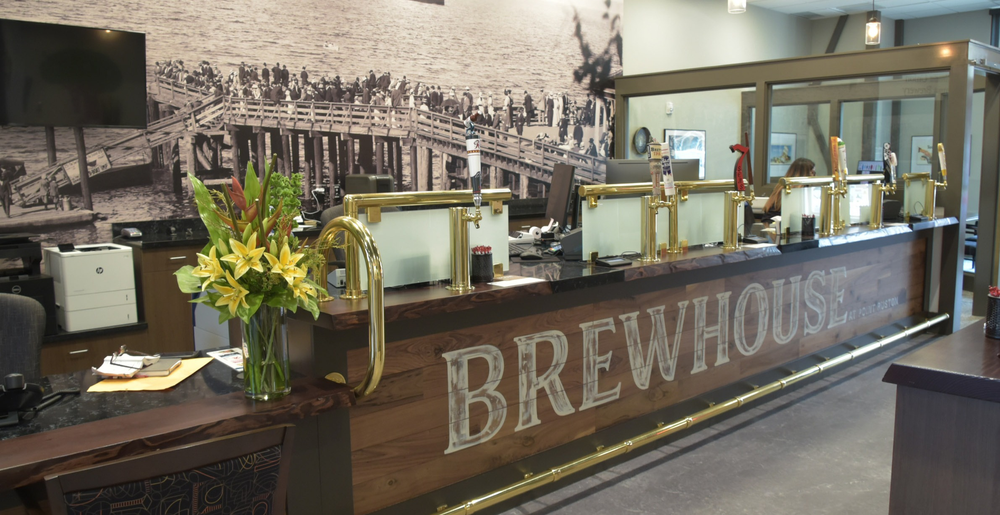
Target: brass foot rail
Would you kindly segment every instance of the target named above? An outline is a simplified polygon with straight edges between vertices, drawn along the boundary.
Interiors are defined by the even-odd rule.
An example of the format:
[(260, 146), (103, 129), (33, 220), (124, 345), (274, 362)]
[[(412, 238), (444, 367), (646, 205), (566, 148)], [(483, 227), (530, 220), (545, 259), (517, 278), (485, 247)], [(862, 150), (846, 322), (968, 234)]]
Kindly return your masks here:
[(547, 484), (556, 482), (566, 476), (586, 469), (683, 430), (776, 392), (788, 386), (864, 355), (899, 340), (913, 335), (950, 318), (949, 314), (945, 313), (933, 317), (919, 324), (850, 351), (798, 372), (791, 374), (785, 378), (754, 389), (747, 393), (714, 405), (685, 418), (666, 424), (660, 423), (655, 429), (610, 446), (600, 447), (593, 453), (538, 474), (526, 474), (525, 479), (455, 507), (442, 507), (433, 515), (468, 515), (513, 498)]
[[(348, 232), (365, 258), (369, 290), (368, 300), (369, 314), (369, 363), (365, 378), (354, 390), (356, 397), (361, 398), (373, 392), (378, 384), (383, 372), (385, 355), (383, 285), (383, 273), (381, 259), (373, 237), (368, 229), (358, 219), (348, 216), (341, 216), (329, 222), (323, 229), (318, 242), (320, 246), (332, 243), (340, 232)], [(342, 375), (334, 373), (327, 376), (328, 379), (346, 383)], [(321, 280), (325, 283), (325, 275), (322, 275)], [(321, 271), (325, 272), (324, 266)]]

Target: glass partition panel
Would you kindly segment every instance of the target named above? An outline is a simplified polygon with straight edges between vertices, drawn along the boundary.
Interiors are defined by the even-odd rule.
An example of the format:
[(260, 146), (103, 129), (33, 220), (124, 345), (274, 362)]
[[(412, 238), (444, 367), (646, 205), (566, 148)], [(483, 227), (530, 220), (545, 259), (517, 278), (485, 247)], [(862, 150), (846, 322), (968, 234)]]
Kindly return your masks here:
[(771, 96), (771, 114), (766, 176), (769, 183), (774, 183), (788, 174), (794, 161), (800, 158), (809, 158), (815, 165), (815, 175), (829, 175), (828, 165), (823, 157), (829, 144), (830, 114), (830, 104), (829, 99), (814, 93), (815, 84), (783, 84), (773, 86)]
[[(753, 98), (755, 88), (728, 89), (646, 96), (628, 98), (627, 134), (628, 138), (626, 159), (645, 159), (645, 154), (638, 152), (635, 143), (635, 133), (645, 127), (656, 142), (672, 142), (674, 149), (674, 159), (699, 159), (699, 171), (697, 179), (731, 179), (734, 165), (738, 156), (729, 151), (729, 146), (738, 143), (743, 143), (743, 132), (751, 132), (749, 110), (744, 111), (743, 99), (746, 94)], [(693, 180), (695, 177), (678, 177), (679, 180)]]
[(839, 135), (847, 147), (848, 172), (855, 174), (865, 161), (881, 164), (884, 143), (889, 143), (898, 160), (897, 174), (928, 172), (933, 168), (934, 145), (942, 139), (939, 128), (944, 126), (944, 109), (938, 109), (942, 119), (935, 122), (935, 109), (947, 98), (947, 73), (934, 73), (897, 76), (887, 76), (830, 83), (841, 105)]

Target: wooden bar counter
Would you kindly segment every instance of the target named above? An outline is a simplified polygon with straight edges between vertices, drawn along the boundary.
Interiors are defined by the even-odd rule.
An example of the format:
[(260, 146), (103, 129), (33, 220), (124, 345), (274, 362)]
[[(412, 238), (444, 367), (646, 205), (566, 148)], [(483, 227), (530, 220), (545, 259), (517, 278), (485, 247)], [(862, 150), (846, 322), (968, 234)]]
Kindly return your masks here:
[[(339, 492), (336, 506), (323, 506), (349, 513), (432, 513), (441, 505), (453, 506), (540, 470), (612, 442), (626, 425), (641, 423), (646, 431), (671, 408), (908, 317), (926, 312), (933, 266), (930, 249), (935, 228), (956, 223), (946, 218), (914, 227), (894, 226), (876, 230), (853, 228), (844, 235), (782, 246), (766, 246), (727, 252), (712, 247), (664, 257), (662, 262), (619, 268), (594, 267), (584, 263), (514, 262), (507, 276), (536, 277), (544, 281), (515, 287), (477, 285), (473, 292), (456, 295), (437, 284), (385, 292), (386, 354), (384, 375), (375, 392), (349, 408), (349, 436), (336, 442), (350, 462), (337, 464), (337, 480), (322, 481)], [(301, 312), (292, 320), (297, 366), (316, 376), (339, 371), (354, 385), (362, 379), (368, 364), (366, 300), (325, 303), (318, 321)]]
[(1000, 478), (1000, 356), (1000, 341), (984, 337), (983, 323), (975, 323), (962, 330), (916, 351), (890, 366), (883, 380), (897, 385), (896, 411), (889, 513), (894, 514), (934, 514), (949, 513), (969, 515), (1000, 513), (1000, 491), (996, 488)]

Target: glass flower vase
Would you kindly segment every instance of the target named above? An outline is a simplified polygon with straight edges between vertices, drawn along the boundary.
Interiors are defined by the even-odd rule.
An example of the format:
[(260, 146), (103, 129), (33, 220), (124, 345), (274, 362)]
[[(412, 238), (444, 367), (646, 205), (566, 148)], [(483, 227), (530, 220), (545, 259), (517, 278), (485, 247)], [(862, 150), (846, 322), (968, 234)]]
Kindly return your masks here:
[(274, 400), (287, 395), (290, 391), (290, 380), (289, 357), (285, 316), (285, 309), (261, 304), (256, 313), (250, 317), (249, 323), (242, 322), (244, 353), (244, 389), (246, 397), (261, 401)]

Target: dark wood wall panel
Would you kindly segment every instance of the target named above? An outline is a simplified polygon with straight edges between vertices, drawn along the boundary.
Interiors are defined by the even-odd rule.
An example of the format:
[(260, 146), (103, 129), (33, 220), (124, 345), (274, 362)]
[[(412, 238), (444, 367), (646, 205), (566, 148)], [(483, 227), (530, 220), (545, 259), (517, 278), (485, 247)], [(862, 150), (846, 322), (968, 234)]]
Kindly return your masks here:
[[(388, 343), (385, 373), (377, 391), (351, 409), (352, 455), (355, 513), (365, 514), (663, 408), (860, 335), (923, 310), (926, 241), (916, 240), (780, 267), (634, 295), (452, 331), (443, 326), (440, 333)], [(491, 385), (506, 401), (504, 422), (492, 437), (476, 445), (446, 454), (449, 444), (449, 371), (444, 354), (477, 346), (495, 346), (504, 360), (503, 374)], [(544, 388), (527, 397), (536, 402), (539, 424), (516, 431), (521, 408), (519, 376), (529, 371), (542, 376), (553, 363), (553, 345), (543, 341), (536, 345), (535, 367), (519, 368), (519, 353), (515, 338), (546, 331), (561, 331), (569, 344), (559, 379), (573, 413), (558, 415)], [(658, 354), (651, 369), (648, 389), (639, 389), (632, 373), (639, 366), (630, 358), (623, 315), (634, 312), (643, 359), (647, 356), (654, 321), (648, 310), (662, 305), (665, 333), (670, 350), (676, 345), (678, 318), (684, 314), (673, 380), (667, 381), (658, 370)], [(728, 292), (727, 363), (717, 364), (717, 337), (706, 338), (703, 370), (695, 372), (696, 298), (707, 297), (704, 309), (706, 326), (717, 325), (719, 309), (717, 294)], [(587, 383), (583, 371), (589, 366), (584, 350), (585, 331), (580, 325), (611, 318), (615, 330), (599, 332), (597, 357), (610, 353), (610, 361)], [(756, 282), (766, 299), (766, 330), (760, 348), (745, 356), (736, 344), (736, 325), (744, 327), (748, 346), (753, 346), (760, 324), (756, 294), (751, 294), (743, 312), (736, 312), (741, 293)], [(807, 282), (812, 272), (823, 272), (825, 284), (812, 283), (826, 304), (823, 326), (814, 334), (804, 334), (806, 319), (815, 322), (818, 314), (807, 306)], [(480, 433), (491, 414), (486, 402), (470, 402), (467, 411), (470, 434)], [(468, 389), (478, 389), (487, 383), (489, 372), (485, 358), (468, 360)], [(585, 389), (594, 385), (599, 393), (620, 387), (617, 399), (580, 411)], [(774, 310), (781, 309), (783, 334), (788, 332), (792, 311), (799, 311), (795, 335), (785, 344), (774, 340)], [(348, 352), (348, 374), (352, 383), (362, 376), (367, 366), (367, 349)], [(830, 326), (834, 273), (844, 294), (836, 313), (849, 315), (847, 321)], [(780, 304), (775, 304), (775, 280), (783, 279)], [(793, 298), (792, 277), (800, 277), (798, 298)]]

